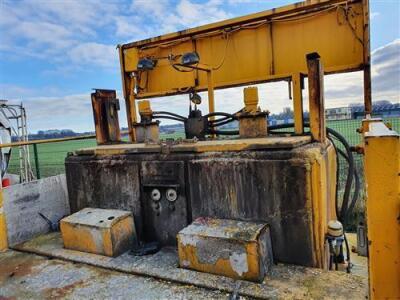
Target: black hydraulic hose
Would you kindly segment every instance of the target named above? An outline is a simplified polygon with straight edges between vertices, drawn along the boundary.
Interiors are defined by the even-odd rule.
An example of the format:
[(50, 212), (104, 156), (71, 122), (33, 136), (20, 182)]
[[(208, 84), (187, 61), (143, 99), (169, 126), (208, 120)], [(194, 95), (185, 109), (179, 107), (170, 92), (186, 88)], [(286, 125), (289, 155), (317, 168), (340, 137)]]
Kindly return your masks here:
[(346, 259), (348, 264), (347, 266), (347, 270), (346, 268), (347, 273), (350, 273), (351, 267), (351, 262), (350, 253), (351, 253), (349, 245), (346, 234), (344, 231), (344, 238), (346, 249), (346, 253), (347, 257)]
[[(354, 166), (354, 159), (352, 153), (348, 144), (344, 137), (334, 130), (329, 128), (327, 128), (328, 135), (334, 136), (338, 141), (342, 143), (346, 150), (346, 153), (336, 146), (332, 139), (330, 138), (336, 152), (338, 154), (344, 157), (349, 166), (345, 189), (340, 216), (339, 215), (338, 202), (339, 172), (337, 171), (336, 196), (335, 207), (337, 216), (343, 224), (344, 229), (347, 222), (347, 217), (351, 214), (358, 198), (360, 187), (360, 182), (358, 174)], [(344, 231), (344, 238), (346, 250), (347, 269), (346, 271), (350, 274), (351, 264), (351, 258), (350, 249), (347, 237)], [(352, 184), (352, 178), (354, 175), (355, 185), (352, 200), (349, 207), (348, 204), (349, 196)], [(271, 126), (268, 128), (272, 130), (277, 129), (293, 127), (293, 124), (281, 124), (281, 125)], [(337, 169), (339, 171), (339, 160), (337, 155)], [(332, 256), (330, 259), (330, 269), (332, 266)]]
[(337, 217), (339, 216), (339, 212), (338, 201), (339, 195), (338, 193), (340, 185), (340, 177), (339, 173), (340, 167), (339, 152), (337, 152), (341, 149), (338, 149), (335, 145), (333, 140), (328, 136), (328, 137), (331, 142), (333, 146), (334, 144), (334, 148), (336, 155), (336, 181), (335, 200), (335, 212)]
[(223, 112), (214, 112), (210, 113), (203, 116), (207, 118), (209, 117), (216, 116), (221, 116), (230, 117), (236, 119), (238, 118), (235, 115)]
[(159, 115), (166, 115), (178, 118), (183, 120), (187, 120), (187, 118), (183, 116), (173, 113), (165, 111), (154, 111), (153, 114), (154, 116)]
[(229, 130), (216, 130), (208, 129), (208, 133), (210, 134), (225, 135), (239, 135), (239, 131), (237, 130), (227, 131)]
[(342, 204), (340, 212), (339, 219), (342, 223), (344, 228), (346, 227), (348, 214), (348, 208), (350, 197), (351, 188), (353, 179), (354, 169), (354, 160), (353, 155), (350, 149), (350, 145), (349, 145), (344, 137), (340, 134), (334, 130), (327, 128), (327, 133), (331, 134), (341, 142), (344, 147), (345, 148), (348, 159), (348, 169), (346, 182), (345, 187)]
[(233, 119), (230, 117), (226, 116), (218, 119), (213, 120), (209, 120), (208, 122), (213, 124), (216, 123), (224, 121), (229, 119)]
[(231, 123), (232, 122), (236, 120), (233, 119), (230, 119), (216, 123), (209, 123), (209, 126), (217, 127), (220, 126)]
[[(355, 183), (353, 196), (349, 206), (347, 210), (347, 215), (351, 215), (352, 213), (358, 198), (359, 192), (361, 186), (360, 181), (360, 179), (357, 172), (355, 168), (354, 169), (354, 181)], [(342, 157), (348, 162), (349, 162), (349, 158), (347, 156), (341, 149), (337, 149), (337, 150)]]
[[(349, 145), (344, 137), (339, 133), (331, 128), (327, 128), (327, 133), (335, 137), (338, 141), (342, 143), (345, 149), (347, 154), (346, 156), (348, 160), (347, 161), (349, 165), (345, 188), (341, 209), (339, 214), (337, 214), (338, 219), (342, 222), (344, 229), (347, 222), (348, 211), (349, 203), (349, 199), (352, 183), (354, 171), (354, 159)], [(291, 124), (287, 124), (273, 125), (268, 127), (268, 130), (274, 130), (279, 129), (290, 128), (294, 126), (292, 122)], [(359, 179), (355, 179), (358, 181), (356, 184), (358, 187), (358, 189), (356, 190), (357, 196), (356, 198), (353, 194), (354, 205), (353, 202), (349, 207), (354, 207), (356, 199), (357, 201), (359, 186)], [(309, 124), (304, 124), (304, 127), (309, 127)], [(335, 149), (339, 149), (333, 142)], [(339, 201), (337, 197), (336, 202)]]
[(157, 116), (153, 116), (153, 119), (166, 119), (173, 120), (181, 122), (185, 122), (187, 120), (183, 119), (177, 118), (169, 116), (164, 116), (161, 115)]

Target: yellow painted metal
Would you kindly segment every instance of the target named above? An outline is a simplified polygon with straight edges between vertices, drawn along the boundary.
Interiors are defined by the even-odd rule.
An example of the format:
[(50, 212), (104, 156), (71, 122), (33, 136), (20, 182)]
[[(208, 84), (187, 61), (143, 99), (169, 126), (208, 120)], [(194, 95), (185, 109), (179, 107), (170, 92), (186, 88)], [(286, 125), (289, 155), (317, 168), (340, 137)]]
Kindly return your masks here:
[(60, 227), (62, 237), (65, 248), (85, 252), (92, 253), (114, 257), (126, 251), (132, 246), (132, 242), (135, 235), (133, 220), (131, 213), (120, 211), (89, 208), (86, 208), (74, 214), (61, 220)]
[[(311, 136), (302, 136), (280, 137), (272, 136), (267, 138), (258, 138), (223, 140), (211, 140), (192, 142), (184, 142), (164, 147), (168, 147), (168, 152), (193, 152), (197, 153), (214, 152), (240, 151), (249, 150), (274, 149), (291, 149), (311, 142)], [(132, 153), (159, 153), (163, 151), (163, 145), (153, 144), (138, 143), (136, 144), (130, 144), (108, 145), (82, 149), (75, 151), (79, 155), (114, 155)]]
[(369, 252), (369, 269), (370, 295), (372, 299), (400, 299), (400, 142), (399, 135), (386, 127), (382, 120), (370, 119), (363, 120), (363, 123), (365, 176), (367, 197), (366, 204)]
[[(208, 99), (209, 111), (210, 113), (215, 112), (215, 108), (214, 91), (214, 85), (213, 72), (212, 70), (208, 70), (207, 73), (207, 82), (208, 90), (207, 88), (208, 94)], [(211, 120), (213, 120), (216, 118), (213, 116), (212, 115)]]
[(143, 100), (138, 102), (138, 106), (139, 114), (142, 115), (151, 115), (152, 111), (150, 103), (151, 102), (147, 100)]
[[(181, 267), (192, 269), (203, 272), (226, 276), (242, 280), (259, 281), (263, 279), (266, 271), (268, 271), (268, 265), (264, 265), (269, 255), (267, 248), (270, 247), (269, 233), (269, 229), (266, 224), (242, 222), (238, 221), (206, 218), (199, 218), (190, 225), (179, 232), (177, 236), (178, 246), (179, 263)], [(273, 257), (269, 257), (270, 264)]]
[(128, 126), (129, 134), (131, 142), (135, 142), (136, 140), (136, 133), (132, 126), (137, 122), (136, 104), (135, 100), (136, 100), (135, 94), (133, 91), (136, 83), (136, 79), (135, 78), (131, 78), (129, 82), (129, 89), (127, 93), (126, 104), (127, 102), (126, 112), (127, 110)]
[(246, 112), (256, 112), (258, 108), (259, 97), (258, 96), (258, 88), (256, 87), (247, 87), (246, 89), (245, 87), (243, 91), (244, 95), (244, 102), (245, 106), (244, 108)]
[[(352, 70), (362, 70), (364, 66), (364, 25), (363, 4), (361, 0), (331, 1), (309, 1), (247, 16), (183, 31), (122, 46), (124, 57), (124, 73), (134, 72), (139, 74), (137, 98), (161, 96), (186, 92), (191, 87), (201, 91), (207, 89), (207, 74), (199, 72), (179, 72), (170, 65), (178, 62), (179, 54), (195, 51), (199, 54), (201, 63), (210, 66), (213, 70), (215, 88), (219, 88), (267, 81), (291, 77), (293, 73), (306, 72), (305, 54), (316, 51), (323, 57), (326, 72), (346, 72)], [(154, 70), (143, 72), (136, 71), (137, 60), (143, 57), (150, 57), (158, 60)]]
[(266, 137), (268, 132), (267, 131), (267, 121), (266, 117), (264, 113), (257, 112), (253, 113), (249, 113), (245, 112), (247, 113), (240, 114), (238, 118), (239, 120), (239, 134), (240, 138), (255, 138)]
[(370, 54), (370, 27), (369, 4), (369, 0), (363, 0), (363, 16), (364, 20), (363, 33), (363, 40), (364, 70), (363, 74), (364, 76), (364, 107), (365, 115), (368, 115), (372, 113), (372, 105), (371, 82), (371, 77)]
[(308, 75), (309, 101), (309, 107), (310, 131), (312, 136), (314, 140), (324, 143), (326, 140), (326, 120), (325, 114), (323, 78), (324, 70), (320, 57), (317, 53), (312, 53), (307, 55)]
[(302, 86), (302, 74), (298, 73), (294, 74), (293, 74), (292, 78), (293, 98), (294, 123), (294, 132), (297, 134), (303, 134), (304, 132), (303, 119), (303, 107)]
[(6, 222), (6, 218), (3, 205), (3, 192), (1, 188), (0, 189), (0, 251), (3, 251), (7, 249), (8, 247), (7, 229)]
[(311, 200), (309, 204), (312, 207), (305, 207), (312, 209), (313, 214), (312, 227), (314, 247), (314, 254), (315, 266), (326, 269), (328, 265), (328, 258), (329, 256), (328, 249), (325, 242), (325, 235), (327, 231), (327, 224), (329, 220), (336, 219), (334, 203), (335, 203), (336, 185), (336, 175), (333, 171), (336, 166), (336, 154), (333, 145), (329, 143), (323, 151), (315, 148), (306, 151), (311, 154), (313, 158), (310, 162), (310, 171), (309, 182), (307, 186), (309, 197)]

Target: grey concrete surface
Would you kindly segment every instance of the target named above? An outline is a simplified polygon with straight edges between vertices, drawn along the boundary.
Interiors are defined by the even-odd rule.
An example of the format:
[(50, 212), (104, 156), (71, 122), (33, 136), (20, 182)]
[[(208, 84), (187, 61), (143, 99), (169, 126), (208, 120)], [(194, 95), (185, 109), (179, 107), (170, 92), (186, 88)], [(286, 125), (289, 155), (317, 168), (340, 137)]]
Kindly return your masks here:
[(278, 264), (273, 266), (271, 271), (261, 284), (240, 280), (235, 280), (230, 278), (178, 268), (178, 260), (176, 248), (164, 248), (154, 255), (140, 256), (133, 256), (128, 252), (113, 258), (70, 250), (63, 248), (62, 241), (58, 233), (44, 235), (17, 246), (18, 250), (56, 258), (113, 270), (136, 275), (140, 275), (177, 283), (191, 285), (212, 290), (219, 290), (223, 293), (235, 293), (240, 296), (252, 298), (267, 299), (365, 299), (368, 292), (368, 278), (342, 272), (336, 272), (298, 266)]
[(81, 264), (54, 259), (50, 259), (35, 255), (10, 250), (5, 253), (0, 253), (0, 295), (0, 299), (118, 299), (131, 299), (135, 300), (158, 299), (228, 299), (229, 294), (218, 291), (214, 291), (187, 285), (182, 285), (165, 281), (112, 271)]
[(38, 235), (49, 232), (49, 226), (45, 220), (38, 214), (41, 213), (49, 219), (55, 222), (70, 213), (65, 175), (63, 174), (22, 184), (12, 185), (3, 189), (4, 209), (7, 226), (8, 242), (10, 246), (26, 241)]

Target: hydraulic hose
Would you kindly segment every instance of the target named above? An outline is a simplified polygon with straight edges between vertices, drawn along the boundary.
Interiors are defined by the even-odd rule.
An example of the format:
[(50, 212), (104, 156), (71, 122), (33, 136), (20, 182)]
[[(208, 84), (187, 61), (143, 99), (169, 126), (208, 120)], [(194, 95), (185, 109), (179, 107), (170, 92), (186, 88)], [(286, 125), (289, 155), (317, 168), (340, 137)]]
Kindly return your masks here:
[(212, 123), (209, 121), (209, 126), (216, 127), (231, 123), (232, 122), (236, 120), (234, 119), (228, 119), (230, 118), (226, 119), (222, 121), (218, 120), (220, 122), (216, 122)]
[(181, 122), (185, 122), (187, 120), (183, 119), (169, 116), (157, 115), (158, 116), (153, 116), (153, 119), (166, 119), (173, 120)]
[(166, 115), (174, 117), (181, 119), (186, 120), (187, 118), (178, 114), (173, 113), (165, 111), (153, 111), (153, 116), (162, 115)]
[[(346, 151), (346, 155), (344, 156), (349, 165), (346, 181), (344, 194), (341, 208), (340, 212), (337, 216), (340, 221), (342, 222), (344, 227), (347, 223), (347, 218), (352, 212), (349, 208), (353, 209), (357, 200), (359, 191), (360, 185), (358, 174), (354, 175), (357, 172), (354, 168), (354, 158), (349, 145), (344, 137), (339, 133), (331, 128), (327, 128), (327, 132), (329, 136), (335, 137), (338, 141), (342, 143)], [(273, 125), (268, 127), (269, 130), (283, 129), (287, 128), (291, 128), (295, 125), (292, 122), (291, 124), (287, 124)], [(353, 179), (353, 175), (355, 177), (355, 194), (352, 199), (350, 206), (349, 205), (349, 198)], [(343, 155), (345, 153), (340, 149), (333, 142), (336, 152), (340, 154), (339, 149)], [(309, 124), (304, 124), (304, 127), (309, 127)], [(281, 133), (279, 132), (270, 132), (273, 133)], [(336, 204), (338, 200), (338, 196), (336, 202)]]
[[(359, 193), (360, 187), (360, 180), (357, 172), (354, 166), (354, 158), (349, 145), (344, 137), (339, 133), (331, 128), (327, 128), (328, 138), (332, 143), (337, 154), (337, 166), (336, 199), (335, 204), (336, 212), (337, 216), (342, 223), (345, 229), (348, 219), (349, 215), (351, 215), (357, 201)], [(339, 196), (338, 197), (339, 183), (339, 169), (340, 165), (339, 160), (339, 154), (345, 159), (349, 166), (346, 181), (344, 194), (341, 209), (339, 214), (338, 202)], [(347, 237), (344, 231), (344, 238), (346, 250), (347, 272), (350, 273), (351, 265), (350, 249)], [(281, 125), (269, 126), (268, 130), (273, 130), (286, 128), (290, 128), (294, 126), (294, 124), (283, 124)], [(336, 145), (333, 141), (331, 136), (335, 137), (344, 147), (346, 151), (345, 152), (336, 146)], [(353, 196), (349, 206), (349, 197), (350, 195), (353, 177), (355, 184)], [(332, 262), (330, 257), (330, 269), (332, 266)], [(309, 125), (305, 123), (304, 127), (309, 127)], [(275, 133), (281, 133), (280, 131)]]
[(209, 129), (208, 132), (209, 134), (226, 135), (238, 135), (239, 133), (238, 131), (234, 130), (215, 130)]
[(234, 119), (238, 118), (233, 114), (231, 114), (223, 112), (214, 112), (210, 113), (203, 116), (207, 118), (214, 116), (222, 116), (229, 117)]

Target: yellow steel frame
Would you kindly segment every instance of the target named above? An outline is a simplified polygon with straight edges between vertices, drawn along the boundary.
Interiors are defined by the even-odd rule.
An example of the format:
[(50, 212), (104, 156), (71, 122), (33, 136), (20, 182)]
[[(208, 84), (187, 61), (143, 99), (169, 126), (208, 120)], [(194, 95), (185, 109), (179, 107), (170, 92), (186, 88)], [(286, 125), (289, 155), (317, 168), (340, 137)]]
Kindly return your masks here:
[[(299, 134), (303, 133), (301, 86), (299, 76), (307, 73), (306, 54), (317, 51), (322, 58), (325, 74), (361, 70), (365, 72), (364, 79), (366, 113), (370, 113), (370, 92), (369, 23), (368, 0), (310, 0), (242, 17), (241, 17), (119, 46), (123, 89), (127, 105), (128, 120), (130, 124), (137, 120), (135, 105), (135, 99), (140, 99), (187, 93), (190, 90), (202, 91), (208, 90), (210, 98), (214, 98), (212, 90), (236, 86), (280, 80), (289, 80), (293, 82), (295, 121), (295, 131)], [(181, 54), (194, 51), (199, 54), (201, 64), (211, 71), (204, 72), (194, 67), (191, 72), (180, 72), (171, 66), (180, 63)], [(155, 68), (149, 71), (137, 71), (138, 59), (147, 57), (157, 60)], [(210, 99), (210, 111), (213, 111), (214, 101)]]
[(6, 221), (3, 204), (3, 194), (1, 186), (0, 189), (0, 252), (6, 250), (8, 246), (7, 231)]
[(363, 123), (364, 147), (365, 161), (364, 159), (365, 170), (367, 199), (366, 204), (368, 236), (369, 252), (369, 264), (370, 294), (372, 299), (400, 299), (400, 176), (400, 139), (398, 134), (393, 131), (388, 129), (382, 121), (378, 119), (365, 119)]

